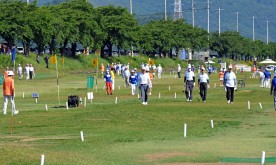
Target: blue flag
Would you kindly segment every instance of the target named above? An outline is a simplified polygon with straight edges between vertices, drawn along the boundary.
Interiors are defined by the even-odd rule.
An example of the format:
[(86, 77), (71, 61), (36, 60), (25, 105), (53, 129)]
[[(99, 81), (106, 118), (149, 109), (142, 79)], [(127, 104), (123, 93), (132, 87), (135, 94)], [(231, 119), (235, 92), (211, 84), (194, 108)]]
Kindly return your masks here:
[(12, 47), (11, 53), (12, 57), (12, 61), (15, 61), (16, 55), (16, 50), (17, 50), (15, 46), (13, 49)]

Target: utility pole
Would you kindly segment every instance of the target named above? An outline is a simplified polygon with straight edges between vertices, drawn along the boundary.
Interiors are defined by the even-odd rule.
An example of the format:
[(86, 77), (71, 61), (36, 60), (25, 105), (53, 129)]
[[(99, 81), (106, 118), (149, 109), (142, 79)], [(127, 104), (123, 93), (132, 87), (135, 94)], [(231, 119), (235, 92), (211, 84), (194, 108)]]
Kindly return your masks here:
[(27, 5), (29, 5), (29, 0), (27, 0)]
[[(130, 14), (132, 15), (133, 14), (132, 7), (132, 0), (130, 0)], [(133, 46), (131, 46), (131, 51), (130, 54), (131, 52), (131, 57), (133, 57)]]
[(253, 33), (253, 41), (255, 41), (255, 21), (256, 17), (254, 16), (252, 17), (253, 21), (253, 31), (252, 29)]
[(207, 30), (209, 34), (210, 32), (210, 0), (208, 0), (207, 5), (207, 18), (208, 16), (207, 21)]
[(175, 0), (174, 7), (174, 20), (181, 19), (183, 18), (182, 9), (182, 7), (181, 0)]
[(220, 20), (221, 11), (224, 10), (219, 7), (220, 8), (216, 10), (218, 10), (219, 20), (219, 36), (221, 32), (221, 18)]
[(264, 22), (266, 22), (266, 24), (267, 28), (266, 26), (267, 29), (267, 34), (266, 43), (268, 46), (269, 42), (269, 21), (268, 20)]
[(194, 28), (195, 26), (195, 11), (194, 2), (195, 4), (194, 0), (192, 0), (192, 24)]
[(239, 32), (239, 14), (241, 13), (237, 12), (236, 13), (237, 17), (236, 15), (237, 21), (236, 32)]
[(167, 21), (167, 4), (166, 0), (165, 1), (165, 21)]

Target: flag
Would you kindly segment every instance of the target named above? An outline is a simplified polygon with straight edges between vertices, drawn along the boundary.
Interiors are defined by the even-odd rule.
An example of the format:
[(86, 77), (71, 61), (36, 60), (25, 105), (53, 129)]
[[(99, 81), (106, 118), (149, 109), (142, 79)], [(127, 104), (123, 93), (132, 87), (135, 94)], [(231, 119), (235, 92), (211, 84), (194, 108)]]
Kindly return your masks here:
[(57, 63), (57, 59), (56, 55), (54, 55), (49, 58), (51, 64), (56, 64)]
[(11, 53), (12, 57), (12, 61), (15, 61), (16, 56), (16, 52), (17, 50), (15, 46), (13, 49), (12, 47)]
[(149, 57), (148, 64), (152, 66), (153, 64), (154, 66), (154, 60), (150, 58)]
[(92, 66), (97, 66), (98, 64), (98, 59), (92, 59)]
[(61, 63), (64, 64), (64, 57), (61, 58)]

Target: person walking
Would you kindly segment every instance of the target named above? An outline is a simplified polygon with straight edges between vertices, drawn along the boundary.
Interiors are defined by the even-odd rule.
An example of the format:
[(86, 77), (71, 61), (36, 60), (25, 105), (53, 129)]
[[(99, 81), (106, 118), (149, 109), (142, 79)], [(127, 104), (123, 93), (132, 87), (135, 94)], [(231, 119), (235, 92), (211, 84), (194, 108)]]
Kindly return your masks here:
[(128, 87), (129, 87), (129, 79), (130, 73), (128, 67), (125, 67), (124, 72), (124, 76), (125, 86)]
[(20, 64), (18, 64), (17, 73), (20, 81), (23, 77), (23, 70)]
[(266, 67), (264, 74), (264, 78), (265, 76), (264, 81), (264, 86), (265, 88), (269, 88), (270, 86), (271, 73), (269, 72), (267, 68)]
[(148, 103), (148, 90), (150, 82), (150, 79), (149, 74), (146, 73), (145, 67), (143, 67), (142, 70), (141, 74), (139, 74), (139, 78), (138, 83), (139, 81), (139, 87), (141, 90), (142, 103), (143, 105), (147, 105)]
[(270, 95), (272, 95), (272, 91), (273, 91), (274, 97), (274, 108), (276, 112), (276, 74), (275, 72), (274, 77), (271, 82), (271, 86)]
[(6, 115), (7, 111), (8, 99), (10, 99), (12, 106), (12, 115), (15, 115), (19, 113), (19, 111), (17, 111), (15, 107), (14, 96), (14, 82), (13, 78), (14, 74), (13, 71), (8, 71), (7, 76), (8, 74), (8, 77), (4, 79), (3, 88), (4, 101), (3, 110), (3, 114)]
[(220, 85), (220, 86), (224, 86), (224, 74), (223, 69), (220, 69), (219, 75)]
[(112, 75), (111, 77), (110, 72), (111, 71), (107, 70), (104, 76), (104, 80), (106, 84), (106, 91), (107, 95), (112, 95)]
[(263, 71), (258, 71), (260, 78), (260, 87), (264, 87), (264, 84), (265, 76)]
[(199, 86), (198, 84), (200, 91), (200, 95), (202, 99), (203, 102), (206, 102), (207, 89), (209, 86), (209, 78), (208, 74), (205, 73), (205, 69), (203, 66), (201, 69), (201, 72), (198, 78), (198, 82)]
[(187, 102), (190, 101), (191, 103), (193, 96), (193, 89), (195, 85), (195, 77), (194, 73), (191, 69), (191, 65), (189, 64), (188, 63), (188, 67), (185, 73), (184, 77), (185, 91)]
[(177, 68), (178, 74), (178, 78), (181, 78), (181, 74), (180, 76), (181, 72), (181, 67), (179, 63)]
[(29, 76), (30, 80), (32, 80), (35, 74), (34, 70), (34, 66), (33, 68), (32, 64), (30, 64), (29, 69)]
[(135, 95), (136, 92), (137, 80), (138, 82), (137, 77), (135, 74), (135, 71), (133, 70), (132, 69), (131, 74), (129, 78), (129, 82), (131, 86), (131, 94), (134, 95)]
[(227, 102), (229, 105), (229, 103), (233, 104), (234, 98), (234, 91), (237, 87), (236, 75), (235, 74), (232, 70), (232, 64), (230, 64), (228, 68), (229, 69), (228, 72), (225, 73), (224, 80), (224, 85), (226, 89), (226, 94)]
[(30, 79), (29, 78), (29, 64), (26, 64), (25, 69), (26, 80)]
[(47, 54), (44, 59), (44, 60), (46, 64), (46, 68), (49, 68), (49, 58)]
[(162, 76), (162, 72), (163, 70), (161, 64), (159, 64), (159, 66), (157, 68), (158, 78), (160, 79)]

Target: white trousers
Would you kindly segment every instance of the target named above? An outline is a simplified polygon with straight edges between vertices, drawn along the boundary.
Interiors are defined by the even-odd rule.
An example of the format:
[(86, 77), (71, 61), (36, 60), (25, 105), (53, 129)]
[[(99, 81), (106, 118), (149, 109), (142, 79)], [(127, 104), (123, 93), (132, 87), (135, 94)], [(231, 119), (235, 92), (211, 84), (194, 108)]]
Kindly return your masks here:
[(265, 78), (264, 82), (265, 80), (264, 85), (265, 88), (270, 88), (270, 79), (266, 78)]
[(12, 111), (15, 112), (16, 111), (15, 106), (14, 97), (12, 96), (4, 96), (4, 103), (3, 108), (3, 112), (5, 115), (7, 111), (8, 99), (10, 99), (12, 107)]
[(131, 89), (132, 95), (135, 95), (136, 91), (136, 84), (131, 84)]

